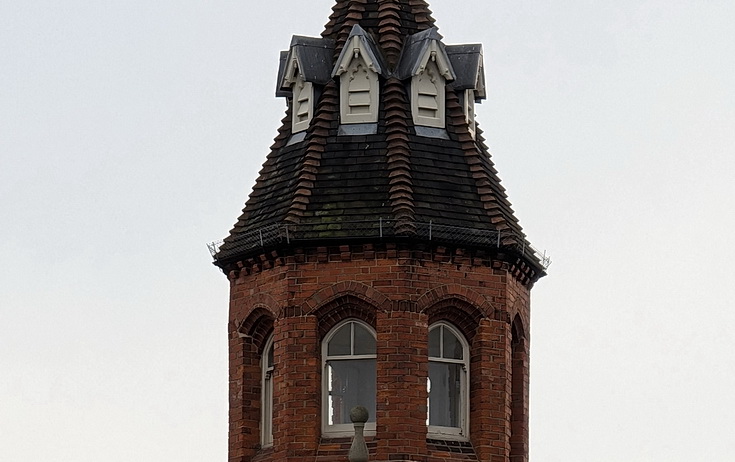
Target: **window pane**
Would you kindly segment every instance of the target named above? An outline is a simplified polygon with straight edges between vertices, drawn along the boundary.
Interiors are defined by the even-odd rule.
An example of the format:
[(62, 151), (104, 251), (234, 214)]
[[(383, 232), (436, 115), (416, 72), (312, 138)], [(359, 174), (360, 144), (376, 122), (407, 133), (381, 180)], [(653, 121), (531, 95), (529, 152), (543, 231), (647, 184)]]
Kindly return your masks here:
[(355, 323), (354, 326), (354, 355), (369, 355), (376, 354), (376, 341), (371, 332), (361, 324)]
[(271, 445), (273, 442), (272, 428), (273, 416), (273, 382), (269, 375), (265, 380), (263, 394), (263, 432), (262, 439), (264, 445)]
[(461, 364), (454, 364), (434, 362), (429, 361), (429, 379), (430, 383), (429, 400), (429, 424), (434, 426), (455, 427), (459, 428), (461, 424), (460, 418), (462, 409), (461, 388), (463, 370)]
[(359, 405), (367, 408), (369, 413), (369, 422), (375, 422), (376, 404), (376, 359), (363, 359), (361, 360), (342, 360), (328, 361), (327, 365), (329, 382), (329, 407), (328, 411), (329, 417), (328, 423), (332, 425), (341, 424), (350, 424), (349, 412), (352, 408)]
[(350, 347), (351, 341), (351, 327), (352, 323), (345, 323), (335, 334), (329, 342), (327, 355), (331, 356), (340, 355), (350, 355), (351, 351)]
[(461, 343), (457, 337), (447, 328), (443, 328), (443, 357), (451, 359), (463, 359), (463, 348)]
[(268, 368), (272, 367), (274, 364), (274, 343), (272, 343), (269, 348), (267, 355), (267, 359), (266, 366)]
[(433, 329), (429, 332), (429, 356), (438, 358), (441, 357), (440, 344), (440, 334), (442, 327), (438, 327)]

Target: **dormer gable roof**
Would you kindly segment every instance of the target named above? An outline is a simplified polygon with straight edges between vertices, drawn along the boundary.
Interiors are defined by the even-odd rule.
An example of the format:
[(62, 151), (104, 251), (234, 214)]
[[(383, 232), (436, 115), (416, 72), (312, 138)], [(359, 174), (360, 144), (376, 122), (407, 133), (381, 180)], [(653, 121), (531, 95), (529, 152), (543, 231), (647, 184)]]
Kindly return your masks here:
[(291, 97), (293, 93), (290, 87), (284, 88), (282, 86), (286, 70), (288, 59), (290, 52), (289, 50), (285, 50), (280, 52), (279, 61), (279, 65), (277, 81), (276, 88), (276, 97)]
[(441, 40), (442, 38), (435, 26), (426, 30), (407, 37), (399, 61), (396, 71), (396, 77), (401, 81), (420, 74), (425, 68), (429, 60), (434, 57), (439, 71), (447, 81), (454, 81), (455, 75), (444, 45)]
[(353, 27), (332, 71), (332, 77), (339, 76), (347, 71), (351, 63), (357, 56), (361, 56), (370, 70), (382, 76), (387, 76), (387, 67), (378, 46), (368, 32), (356, 24)]
[(445, 49), (450, 61), (456, 77), (451, 86), (456, 90), (474, 90), (476, 99), (486, 99), (486, 93), (484, 69), (482, 45), (478, 44), (468, 44), (464, 45), (447, 45)]
[[(295, 35), (292, 39), (290, 49), (287, 53), (285, 61), (281, 64), (283, 71), (279, 70), (279, 92), (287, 91), (295, 81), (295, 76), (300, 74), (305, 81), (321, 85), (327, 84), (331, 79), (331, 71), (335, 45), (334, 41), (330, 39), (308, 37)], [(283, 59), (283, 51), (280, 58)]]

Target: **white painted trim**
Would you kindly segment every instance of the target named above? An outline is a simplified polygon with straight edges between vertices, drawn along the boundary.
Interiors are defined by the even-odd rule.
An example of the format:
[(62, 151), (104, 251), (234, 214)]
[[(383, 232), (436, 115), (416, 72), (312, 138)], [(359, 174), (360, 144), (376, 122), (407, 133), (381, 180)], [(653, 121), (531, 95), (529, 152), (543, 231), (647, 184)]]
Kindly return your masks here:
[[(429, 333), (433, 329), (442, 327), (448, 330), (458, 338), (462, 345), (463, 349), (463, 359), (459, 360), (455, 359), (445, 358), (429, 357), (429, 361), (457, 364), (463, 365), (463, 370), (460, 399), (462, 400), (462, 408), (460, 416), (460, 427), (449, 427), (428, 425), (429, 402), (427, 397), (427, 438), (446, 439), (465, 441), (469, 441), (470, 392), (470, 367), (469, 346), (463, 334), (449, 323), (443, 322), (438, 322), (429, 327)], [(443, 351), (443, 340), (440, 340), (440, 344)]]
[(378, 74), (373, 70), (365, 59), (366, 54), (356, 51), (349, 61), (349, 66), (342, 72), (340, 67), (340, 120), (342, 124), (357, 124), (374, 123), (378, 121), (379, 96), (379, 81)]
[(274, 337), (272, 334), (266, 343), (261, 359), (261, 408), (260, 431), (261, 447), (268, 447), (273, 446), (273, 373), (276, 365), (268, 365), (268, 359), (269, 349), (273, 348), (274, 344)]
[(293, 98), (292, 103), (292, 133), (304, 131), (308, 128), (313, 117), (314, 107), (314, 85), (310, 82), (306, 82), (301, 74), (298, 74), (295, 82), (292, 87)]
[[(351, 40), (345, 45), (341, 61), (336, 63), (334, 72), (333, 73), (334, 76), (340, 76), (346, 72), (347, 72), (354, 59), (362, 59), (369, 69), (376, 74), (379, 72), (379, 65), (372, 58), (370, 53), (368, 52), (359, 36), (353, 36)], [(346, 51), (351, 49), (351, 53)]]
[(475, 91), (471, 89), (467, 89), (464, 94), (463, 103), (463, 108), (466, 121), (468, 125), (468, 130), (474, 140), (476, 137), (476, 130), (475, 95)]
[(445, 128), (445, 119), (446, 97), (445, 79), (435, 61), (433, 59), (426, 62), (419, 73), (412, 78), (411, 91), (411, 102), (414, 125), (442, 128)]
[[(354, 436), (354, 424), (328, 424), (329, 406), (329, 379), (327, 370), (328, 350), (328, 344), (337, 331), (345, 325), (349, 323), (356, 323), (366, 328), (376, 339), (377, 337), (375, 330), (369, 325), (357, 319), (351, 318), (343, 321), (334, 326), (325, 337), (322, 342), (322, 420), (322, 435), (326, 437), (345, 437)], [(342, 355), (334, 357), (336, 359), (376, 359), (376, 369), (377, 367), (377, 354), (372, 355)], [(376, 431), (376, 424), (375, 421), (365, 423), (364, 435), (368, 436), (374, 436)], [(354, 327), (352, 333), (354, 343)], [(376, 420), (378, 416), (370, 416)], [(377, 393), (377, 382), (376, 384), (376, 395)]]
[(451, 65), (445, 53), (440, 49), (439, 42), (435, 40), (432, 40), (429, 46), (424, 54), (421, 58), (419, 67), (415, 75), (422, 74), (430, 61), (435, 63), (440, 74), (447, 80), (452, 81), (453, 77)]

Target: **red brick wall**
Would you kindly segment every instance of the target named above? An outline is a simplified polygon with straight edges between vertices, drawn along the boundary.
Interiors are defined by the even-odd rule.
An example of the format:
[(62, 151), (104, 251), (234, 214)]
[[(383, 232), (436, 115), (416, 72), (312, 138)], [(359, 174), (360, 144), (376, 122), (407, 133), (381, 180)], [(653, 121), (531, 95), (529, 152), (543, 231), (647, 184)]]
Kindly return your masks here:
[[(371, 444), (372, 460), (457, 461), (511, 461), (511, 434), (527, 443), (527, 395), (528, 357), (521, 358), (511, 352), (511, 320), (518, 317), (528, 335), (529, 287), (518, 281), (515, 267), (482, 254), (441, 248), (417, 250), (388, 245), (298, 249), (287, 255), (273, 254), (244, 262), (238, 271), (231, 271), (230, 336), (230, 461), (302, 461), (319, 456), (319, 462), (346, 461), (347, 445), (342, 441), (321, 438), (321, 340), (331, 327), (345, 318), (358, 318), (372, 325), (377, 333), (377, 432)], [(453, 324), (464, 334), (470, 345), (470, 443), (455, 448), (426, 441), (426, 379), (428, 371), (428, 326), (440, 320)], [(260, 379), (259, 355), (270, 332), (275, 334), (274, 407), (274, 448), (267, 450), (259, 449)], [(521, 436), (510, 426), (514, 407), (511, 371), (520, 358), (526, 384), (521, 405), (525, 422)]]
[(426, 385), (428, 374), (428, 329), (427, 318), (425, 314), (408, 311), (386, 311), (378, 312), (377, 327), (377, 411), (379, 418), (376, 424), (377, 460), (411, 460), (427, 454), (426, 441), (427, 391)]

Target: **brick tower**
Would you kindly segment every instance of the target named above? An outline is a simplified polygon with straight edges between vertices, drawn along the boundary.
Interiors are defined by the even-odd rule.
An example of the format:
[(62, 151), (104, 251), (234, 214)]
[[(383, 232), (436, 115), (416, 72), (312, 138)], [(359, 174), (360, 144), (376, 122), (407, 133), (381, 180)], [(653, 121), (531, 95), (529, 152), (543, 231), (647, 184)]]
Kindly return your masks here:
[(528, 461), (529, 289), (545, 273), (545, 264), (528, 244), (501, 184), (475, 120), (474, 105), (486, 97), (481, 45), (445, 45), (424, 0), (337, 0), (321, 38), (294, 36), (289, 49), (281, 53), (276, 95), (288, 101), (286, 116), (242, 214), (229, 235), (214, 251), (215, 262), (230, 280), (229, 350), (230, 372), (229, 461), (346, 461), (353, 428), (348, 417), (351, 408), (361, 404), (370, 414), (365, 430), (371, 461)]

